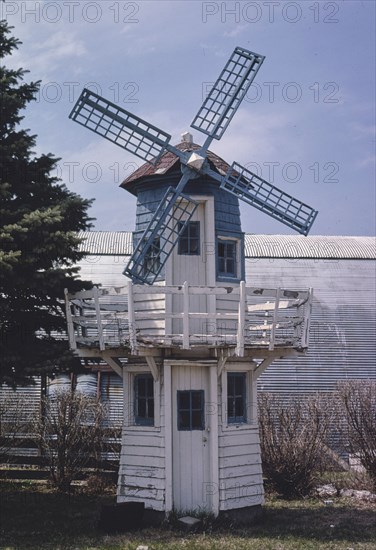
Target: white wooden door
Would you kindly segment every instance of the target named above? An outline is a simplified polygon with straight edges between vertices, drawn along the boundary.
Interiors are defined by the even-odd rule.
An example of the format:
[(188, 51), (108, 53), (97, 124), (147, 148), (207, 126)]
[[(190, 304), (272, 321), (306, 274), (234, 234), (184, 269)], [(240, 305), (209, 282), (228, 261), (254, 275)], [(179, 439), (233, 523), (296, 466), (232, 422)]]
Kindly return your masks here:
[[(172, 368), (172, 425), (173, 507), (179, 512), (195, 510), (211, 510), (210, 457), (210, 439), (208, 429), (209, 424), (207, 414), (209, 410), (208, 404), (209, 392), (209, 368), (191, 366), (176, 366)], [(200, 406), (202, 416), (200, 421)]]
[[(172, 285), (180, 285), (186, 281), (191, 285), (196, 286), (207, 286), (207, 267), (205, 245), (206, 247), (205, 214), (205, 202), (201, 202), (191, 220), (199, 224), (199, 243), (197, 249), (197, 254), (185, 254), (179, 253), (179, 246), (175, 246), (172, 256)], [(204, 294), (200, 296), (190, 296), (189, 303), (191, 312), (207, 312), (207, 298)], [(198, 335), (207, 334), (206, 320), (200, 319), (196, 320), (190, 319), (189, 333)], [(172, 310), (181, 312), (183, 307), (183, 300), (182, 296), (173, 296), (172, 305)], [(182, 320), (173, 320), (173, 333), (177, 334), (182, 333)]]

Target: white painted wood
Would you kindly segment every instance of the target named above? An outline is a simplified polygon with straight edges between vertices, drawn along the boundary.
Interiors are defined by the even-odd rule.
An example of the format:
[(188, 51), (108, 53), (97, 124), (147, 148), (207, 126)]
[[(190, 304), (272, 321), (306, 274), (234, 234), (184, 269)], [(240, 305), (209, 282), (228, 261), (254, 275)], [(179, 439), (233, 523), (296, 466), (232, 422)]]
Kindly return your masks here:
[(244, 342), (245, 320), (246, 300), (245, 283), (246, 282), (242, 281), (240, 283), (239, 310), (238, 311), (238, 323), (237, 340), (236, 355), (240, 357), (244, 357)]
[(105, 347), (103, 336), (103, 331), (101, 319), (101, 315), (99, 303), (98, 288), (99, 287), (95, 286), (93, 288), (93, 293), (95, 308), (96, 313), (97, 327), (99, 343), (99, 349), (104, 351)]
[(153, 378), (155, 382), (159, 380), (159, 369), (153, 356), (148, 356), (145, 358), (151, 372), (152, 372)]
[(77, 343), (76, 343), (74, 327), (72, 319), (71, 311), (70, 296), (68, 292), (68, 289), (64, 288), (65, 302), (65, 307), (67, 323), (67, 326), (69, 342), (70, 349), (74, 350), (77, 349)]
[(186, 280), (183, 285), (183, 328), (183, 349), (189, 349), (189, 328), (190, 324), (189, 313), (189, 288), (188, 283)]
[(210, 447), (211, 441), (210, 437), (211, 421), (209, 417), (210, 409), (205, 414), (205, 430), (179, 431), (177, 413), (177, 390), (204, 390), (205, 403), (208, 403), (210, 393), (209, 386), (209, 369), (204, 367), (198, 368), (184, 367), (172, 367), (172, 422), (173, 444), (173, 494), (174, 508), (181, 511), (204, 509), (210, 511), (212, 507), (213, 488), (210, 469), (211, 459)]
[(218, 437), (218, 387), (217, 366), (213, 364), (210, 368), (209, 398), (211, 407), (208, 409), (210, 413), (209, 423), (210, 431), (210, 439), (211, 477), (210, 481), (214, 489), (212, 493), (211, 511), (216, 517), (219, 512), (219, 460)]
[(273, 318), (270, 335), (269, 350), (273, 350), (275, 345), (276, 334), (276, 330), (278, 315), (278, 311), (280, 296), (281, 290), (279, 287), (277, 290), (274, 309)]
[(130, 345), (132, 353), (136, 353), (137, 348), (136, 329), (135, 321), (134, 304), (133, 293), (134, 287), (131, 281), (129, 281), (128, 286), (128, 308), (129, 330), (129, 337)]
[(172, 394), (172, 372), (171, 365), (165, 363), (163, 372), (164, 380), (164, 390), (163, 394), (164, 400), (165, 435), (165, 475), (166, 483), (165, 506), (166, 513), (173, 509), (173, 452), (172, 427), (171, 423), (172, 415), (172, 406), (171, 402)]
[(108, 354), (110, 353), (103, 353), (102, 357), (115, 373), (122, 378), (123, 376), (123, 370), (120, 363), (115, 359), (117, 358), (113, 358)]

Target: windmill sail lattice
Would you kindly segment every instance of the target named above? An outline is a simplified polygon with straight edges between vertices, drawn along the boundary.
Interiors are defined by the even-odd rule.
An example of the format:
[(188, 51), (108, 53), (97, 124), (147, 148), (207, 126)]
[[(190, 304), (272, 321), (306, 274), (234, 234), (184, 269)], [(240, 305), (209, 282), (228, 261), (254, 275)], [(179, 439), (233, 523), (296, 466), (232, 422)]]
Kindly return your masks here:
[(88, 90), (84, 89), (70, 115), (70, 118), (85, 127), (91, 130), (142, 159), (155, 164), (166, 150), (166, 148), (171, 138), (171, 136), (140, 118), (121, 108), (111, 102)]
[(309, 206), (274, 186), (239, 164), (235, 161), (222, 181), (220, 187), (228, 191), (240, 199), (262, 211), (293, 229), (305, 235), (307, 235), (316, 217), (317, 212)]
[(208, 148), (213, 139), (220, 139), (225, 131), (247, 92), (264, 60), (263, 56), (237, 46), (232, 54), (192, 122), (191, 126), (207, 136), (203, 146), (195, 154), (178, 149), (170, 144), (171, 135), (167, 133), (94, 93), (84, 89), (70, 115), (73, 120), (149, 163), (156, 164), (163, 154), (167, 151), (174, 153), (180, 160), (182, 168), (182, 176), (176, 188), (169, 188), (136, 246), (124, 273), (136, 281), (152, 284), (161, 274), (164, 266), (179, 238), (197, 208), (197, 202), (182, 193), (187, 182), (201, 174), (213, 179), (219, 183), (221, 188), (262, 211), (302, 234), (307, 235), (317, 215), (317, 211), (259, 177), (235, 162), (224, 177), (212, 169), (206, 160)]
[(187, 195), (177, 194), (175, 189), (170, 187), (167, 191), (158, 208), (136, 247), (130, 261), (124, 271), (124, 274), (130, 276), (135, 280), (141, 282), (154, 283), (159, 275), (179, 238), (198, 207), (198, 202), (191, 199)]
[(191, 127), (200, 131), (207, 135), (219, 140), (222, 136), (253, 81), (264, 59), (264, 57), (244, 49), (237, 47), (210, 91), (203, 104), (191, 124)]

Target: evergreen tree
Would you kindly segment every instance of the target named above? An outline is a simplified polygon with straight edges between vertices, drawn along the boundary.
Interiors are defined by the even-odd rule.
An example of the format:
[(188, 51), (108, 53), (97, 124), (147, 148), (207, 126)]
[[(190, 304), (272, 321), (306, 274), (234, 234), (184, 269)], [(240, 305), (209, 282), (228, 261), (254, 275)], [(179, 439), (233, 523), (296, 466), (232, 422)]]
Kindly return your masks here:
[(31, 383), (31, 375), (72, 366), (73, 356), (69, 351), (67, 342), (58, 337), (66, 331), (63, 299), (65, 286), (74, 291), (90, 287), (91, 283), (78, 280), (78, 269), (74, 266), (84, 255), (78, 250), (80, 242), (76, 232), (92, 227), (87, 212), (92, 201), (83, 199), (78, 195), (71, 192), (51, 174), (59, 159), (50, 154), (37, 157), (32, 150), (35, 145), (35, 137), (19, 126), (23, 118), (21, 112), (35, 97), (39, 87), (39, 82), (24, 83), (25, 69), (12, 70), (3, 66), (3, 58), (18, 48), (20, 42), (11, 35), (11, 30), (6, 21), (0, 21), (0, 233), (0, 381), (14, 385)]

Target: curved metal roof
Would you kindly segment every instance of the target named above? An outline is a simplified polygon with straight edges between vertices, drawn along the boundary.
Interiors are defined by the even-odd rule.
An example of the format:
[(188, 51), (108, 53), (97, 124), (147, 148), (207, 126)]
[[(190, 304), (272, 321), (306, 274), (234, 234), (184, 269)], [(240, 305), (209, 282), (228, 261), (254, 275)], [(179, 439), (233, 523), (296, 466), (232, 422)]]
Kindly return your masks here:
[(245, 256), (251, 258), (292, 258), (296, 259), (300, 258), (325, 259), (376, 259), (376, 237), (350, 236), (307, 236), (297, 235), (259, 235), (247, 234), (245, 237)]
[(113, 255), (118, 256), (131, 255), (133, 247), (132, 240), (132, 232), (126, 231), (81, 231), (77, 234), (83, 241), (79, 247), (80, 251), (86, 252), (91, 255)]
[[(249, 258), (280, 258), (343, 259), (376, 259), (376, 237), (350, 236), (317, 236), (285, 235), (260, 235), (246, 234), (245, 239), (245, 255)], [(132, 254), (132, 233), (124, 231), (90, 231), (78, 233), (84, 240), (79, 249), (93, 255), (116, 255), (123, 256)]]

